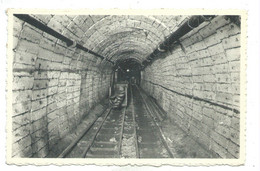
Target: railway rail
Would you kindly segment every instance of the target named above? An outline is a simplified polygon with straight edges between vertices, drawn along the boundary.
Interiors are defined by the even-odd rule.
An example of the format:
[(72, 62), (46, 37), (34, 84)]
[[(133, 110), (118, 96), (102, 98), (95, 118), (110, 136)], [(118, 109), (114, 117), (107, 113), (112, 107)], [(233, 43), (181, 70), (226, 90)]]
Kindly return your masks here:
[(110, 106), (81, 134), (57, 157), (62, 158), (172, 158), (174, 157), (164, 138), (162, 130), (161, 130), (158, 122), (164, 117), (159, 115), (160, 111), (155, 111), (156, 107), (151, 107), (153, 104), (137, 86), (129, 86), (129, 102), (127, 106), (120, 109), (114, 109)]

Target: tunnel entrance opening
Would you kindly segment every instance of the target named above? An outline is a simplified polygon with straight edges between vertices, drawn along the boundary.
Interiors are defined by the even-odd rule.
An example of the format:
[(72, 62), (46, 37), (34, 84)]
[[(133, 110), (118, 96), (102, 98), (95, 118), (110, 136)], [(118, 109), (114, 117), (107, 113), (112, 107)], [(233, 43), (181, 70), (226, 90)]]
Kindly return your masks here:
[(115, 67), (116, 80), (114, 80), (118, 82), (127, 81), (129, 83), (133, 83), (139, 85), (140, 83), (141, 75), (140, 71), (141, 67), (141, 65), (136, 59), (130, 58), (128, 59), (126, 59), (118, 61)]

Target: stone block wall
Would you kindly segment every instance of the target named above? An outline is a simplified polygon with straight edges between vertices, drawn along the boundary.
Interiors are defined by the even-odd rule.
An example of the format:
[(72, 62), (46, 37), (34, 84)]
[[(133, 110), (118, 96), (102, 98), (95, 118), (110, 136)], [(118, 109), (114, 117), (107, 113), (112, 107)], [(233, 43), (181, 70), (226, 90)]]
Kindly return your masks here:
[[(13, 84), (12, 89), (13, 93), (12, 100), (12, 129), (13, 133), (12, 142), (12, 157), (44, 157), (48, 155), (50, 149), (65, 135), (79, 124), (82, 118), (86, 116), (90, 109), (94, 107), (100, 100), (107, 96), (110, 80), (110, 73), (105, 70), (101, 70), (95, 57), (87, 53), (84, 53), (74, 48), (69, 48), (63, 43), (53, 37), (22, 21), (14, 17), (13, 38)], [(62, 24), (53, 20), (47, 24), (57, 29)], [(68, 37), (75, 37), (78, 35), (73, 35), (68, 29), (61, 27)], [(42, 20), (49, 18), (46, 15)]]
[(222, 158), (239, 158), (239, 145), (240, 113), (239, 108), (240, 100), (240, 27), (236, 25), (222, 16), (218, 16), (210, 22), (205, 22), (180, 39), (182, 46), (177, 46), (163, 58), (157, 60), (146, 68), (142, 73), (142, 87), (149, 95), (153, 96), (168, 114), (168, 116), (176, 121), (182, 129), (192, 136), (198, 142), (205, 148), (214, 152)]

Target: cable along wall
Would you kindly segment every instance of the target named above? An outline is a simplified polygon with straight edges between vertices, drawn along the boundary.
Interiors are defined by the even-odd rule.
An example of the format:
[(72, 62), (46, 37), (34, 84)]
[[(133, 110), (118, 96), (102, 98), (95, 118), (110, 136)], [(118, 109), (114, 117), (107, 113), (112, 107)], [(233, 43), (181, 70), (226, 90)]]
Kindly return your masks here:
[[(14, 50), (13, 73), (13, 114), (12, 118), (13, 122), (13, 136), (12, 157), (44, 157), (48, 155), (50, 149), (64, 137), (67, 133), (75, 128), (88, 113), (88, 111), (92, 108), (105, 97), (107, 96), (110, 79), (111, 68), (107, 67), (100, 70), (98, 62), (100, 61), (97, 57), (93, 57), (93, 55), (72, 47), (67, 47), (67, 45), (54, 37), (15, 17), (14, 18), (14, 32), (13, 37), (14, 43), (13, 52)], [(71, 36), (66, 34), (69, 37), (73, 37), (71, 32)]]
[(207, 149), (215, 151), (220, 157), (227, 158), (239, 157), (239, 129), (240, 113), (239, 109), (240, 103), (240, 43), (240, 27), (232, 22), (224, 16), (218, 16), (211, 21), (202, 23), (198, 28), (194, 29), (180, 39), (182, 46), (178, 46), (173, 50), (163, 59), (159, 59), (150, 65), (146, 67), (142, 74), (142, 88), (155, 98), (158, 102), (168, 114), (168, 116), (177, 122), (181, 128), (191, 135), (203, 146)]
[[(29, 18), (33, 18), (43, 27), (64, 38), (65, 42), (24, 21), (13, 16), (14, 23), (13, 28), (13, 74), (13, 113), (12, 117), (13, 125), (13, 140), (12, 157), (46, 157), (49, 153), (50, 149), (75, 127), (88, 112), (92, 108), (103, 98), (108, 94), (108, 89), (110, 82), (110, 74), (112, 70), (112, 66), (111, 61), (115, 62), (120, 59), (124, 59), (129, 55), (138, 60), (140, 60), (152, 52), (153, 48), (171, 32), (176, 29), (185, 16), (164, 17), (154, 16), (133, 16), (81, 15), (77, 16), (63, 15), (41, 15), (29, 14)], [(87, 53), (84, 51), (91, 51), (96, 53)], [(107, 59), (97, 57), (97, 54)]]
[[(13, 125), (13, 140), (12, 157), (46, 157), (52, 148), (70, 131), (74, 129), (95, 105), (107, 96), (110, 82), (110, 74), (112, 70), (112, 63), (126, 59), (130, 56), (141, 63), (157, 48), (159, 44), (180, 27), (188, 16), (78, 16), (56, 15), (29, 15), (43, 24), (73, 41), (71, 47), (66, 43), (19, 19), (14, 16), (13, 37), (13, 113), (12, 117)], [(176, 121), (179, 125), (183, 129), (205, 148), (216, 152), (220, 157), (227, 158), (239, 157), (239, 114), (240, 80), (239, 76), (240, 70), (240, 28), (224, 16), (217, 16), (212, 21), (203, 23), (179, 39), (181, 46), (177, 45), (172, 51), (166, 53), (165, 58), (156, 60), (142, 71), (141, 87), (156, 99), (171, 119)], [(75, 48), (78, 44), (87, 49), (81, 48)], [(97, 57), (96, 53), (104, 58)], [(85, 51), (95, 52), (90, 54)]]

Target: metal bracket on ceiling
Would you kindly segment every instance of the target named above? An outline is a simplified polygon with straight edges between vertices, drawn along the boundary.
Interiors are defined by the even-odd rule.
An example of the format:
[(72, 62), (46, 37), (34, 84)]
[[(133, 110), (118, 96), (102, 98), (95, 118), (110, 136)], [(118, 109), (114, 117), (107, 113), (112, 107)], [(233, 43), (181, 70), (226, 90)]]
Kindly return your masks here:
[(160, 46), (160, 45), (157, 47), (158, 51), (163, 52), (167, 51), (165, 49), (161, 49)]
[[(147, 58), (148, 59), (151, 57), (158, 56), (158, 54), (162, 54), (169, 50), (169, 47), (172, 47), (172, 43), (173, 44), (180, 39), (179, 38), (183, 36), (198, 26), (205, 21), (209, 21), (215, 17), (216, 16), (211, 15), (203, 16), (199, 15), (197, 16), (193, 16), (191, 17), (184, 23), (173, 33), (163, 42), (157, 47), (161, 47), (160, 48), (156, 48)], [(150, 60), (146, 60), (145, 64), (145, 66), (147, 62), (150, 62)], [(185, 50), (183, 46), (182, 45), (182, 49), (185, 53)], [(162, 48), (162, 47), (166, 47), (167, 48)], [(154, 55), (155, 54), (157, 55)]]
[(175, 42), (177, 42), (177, 44), (179, 44), (183, 52), (186, 53), (186, 50), (182, 43), (181, 43), (179, 39)]
[(235, 24), (239, 27), (241, 26), (241, 17), (237, 15), (229, 15), (224, 17), (226, 18), (224, 19), (229, 20)]
[(72, 40), (72, 44), (66, 46), (73, 48), (75, 48), (77, 44), (77, 42), (76, 41), (71, 39)]
[(24, 21), (46, 33), (47, 33), (52, 36), (64, 42), (65, 42), (68, 47), (74, 47), (91, 54), (98, 57), (102, 59), (106, 58), (105, 57), (101, 55), (96, 53), (80, 44), (79, 44), (74, 40), (72, 40), (67, 37), (66, 37), (60, 33), (46, 25), (34, 18), (27, 14), (14, 14), (14, 16), (18, 18), (23, 21)]

